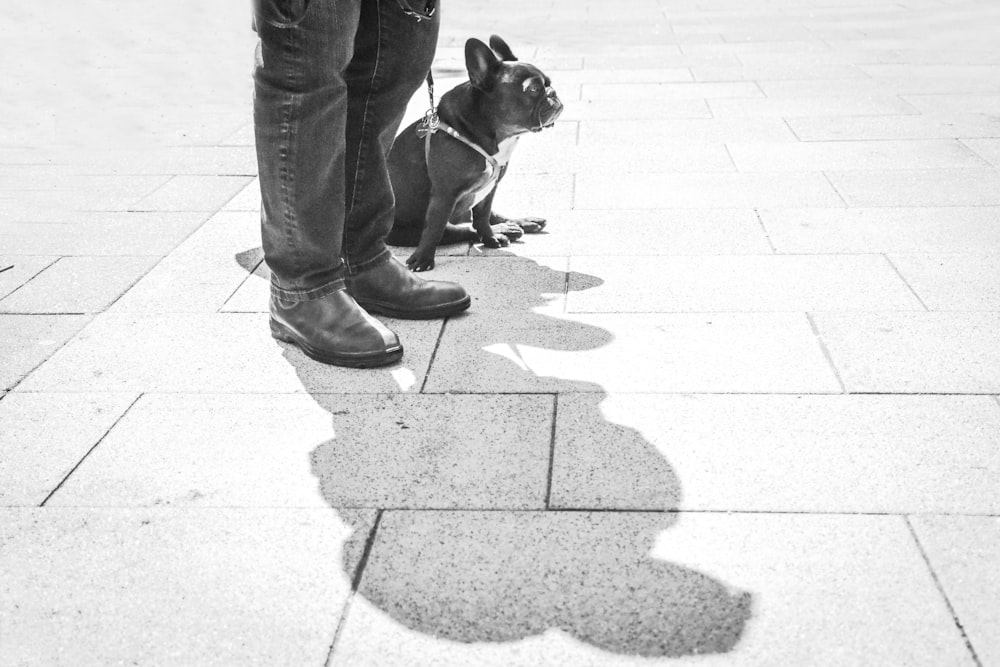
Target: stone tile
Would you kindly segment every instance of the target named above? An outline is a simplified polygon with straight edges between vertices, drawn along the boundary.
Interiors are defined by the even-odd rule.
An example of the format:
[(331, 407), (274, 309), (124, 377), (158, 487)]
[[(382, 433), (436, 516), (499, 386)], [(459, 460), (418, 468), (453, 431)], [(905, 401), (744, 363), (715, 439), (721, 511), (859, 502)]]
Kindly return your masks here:
[[(640, 166), (643, 170), (661, 172), (731, 172), (736, 170), (724, 145), (720, 143), (712, 145), (685, 143), (671, 144), (653, 143), (648, 140), (629, 142), (622, 139), (613, 150), (606, 146), (574, 145), (555, 150), (546, 150), (542, 147), (525, 146), (523, 151), (519, 145), (517, 154), (511, 161), (512, 174), (533, 171), (537, 173), (600, 171), (611, 169), (631, 171)], [(506, 184), (500, 187), (501, 192), (507, 188)]]
[(567, 280), (567, 257), (535, 257), (531, 259), (513, 256), (479, 256), (462, 258), (442, 257), (430, 277), (435, 280), (453, 281), (462, 285), (472, 297), (472, 311), (528, 310), (535, 307), (548, 307), (563, 310)]
[(261, 207), (261, 196), (259, 178), (255, 178), (250, 182), (222, 207), (221, 211), (252, 211), (259, 212)]
[(925, 516), (910, 518), (914, 530), (945, 593), (982, 665), (1000, 663), (1000, 638), (995, 630), (1000, 626), (1000, 609), (995, 602), (1000, 595), (1000, 517)]
[(723, 119), (678, 119), (666, 121), (605, 120), (580, 122), (579, 141), (581, 147), (605, 150), (609, 152), (622, 150), (626, 145), (630, 149), (647, 144), (665, 151), (672, 150), (674, 146), (701, 146), (743, 141), (792, 142), (797, 140), (782, 119), (775, 118), (727, 118)]
[(37, 275), (15, 292), (0, 300), (0, 312), (17, 313), (91, 313), (102, 312), (116, 300), (158, 261), (159, 257), (94, 257), (78, 256), (74, 257), (63, 257)]
[(475, 664), (480, 665), (626, 665), (675, 664), (680, 657), (694, 655), (704, 664), (852, 664), (973, 665), (903, 520), (893, 517), (548, 512), (544, 513), (390, 512), (384, 514), (359, 589), (333, 653), (334, 662), (355, 665)]
[(991, 93), (989, 94), (933, 94), (927, 95), (911, 94), (904, 97), (905, 101), (922, 113), (931, 114), (957, 115), (974, 113), (992, 115), (1000, 114), (1000, 94)]
[[(1000, 168), (1000, 138), (981, 138), (979, 139), (963, 139), (962, 143), (967, 146), (979, 155), (985, 160), (994, 166)], [(994, 131), (994, 135), (1000, 134), (998, 131)]]
[[(563, 71), (550, 75), (556, 90), (561, 91), (563, 85), (577, 86), (590, 84), (657, 83), (693, 82), (691, 70), (687, 67), (661, 67), (658, 62), (656, 68), (607, 68), (589, 67), (568, 71)], [(544, 69), (545, 65), (538, 63)]]
[(847, 78), (831, 79), (806, 77), (794, 77), (784, 80), (769, 80), (759, 81), (759, 85), (767, 97), (772, 99), (785, 98), (820, 98), (825, 97), (848, 98), (874, 98), (889, 99), (896, 91), (888, 88), (869, 78)]
[(129, 210), (142, 211), (217, 211), (244, 188), (252, 179), (248, 176), (182, 175), (172, 178), (165, 184), (131, 206)]
[(160, 262), (120, 299), (114, 305), (110, 312), (152, 314), (178, 312), (215, 312), (224, 304), (262, 260), (259, 220), (254, 212), (221, 212), (216, 214)]
[[(29, 254), (23, 255), (5, 254), (0, 256), (0, 299), (15, 291), (59, 259), (57, 256), (40, 256)], [(4, 248), (9, 248), (5, 243)]]
[(718, 83), (635, 83), (583, 84), (581, 93), (584, 100), (618, 100), (622, 99), (635, 100), (649, 99), (656, 100), (664, 99), (669, 100), (728, 98), (762, 98), (763, 94), (758, 86), (752, 82), (720, 82)]
[(600, 391), (663, 392), (740, 392), (821, 393), (841, 391), (803, 314), (695, 314), (565, 315), (537, 310), (516, 316), (509, 312), (475, 312), (447, 323), (426, 388), (427, 392), (492, 393)]
[(364, 542), (374, 518), (371, 513), (308, 510), (144, 509), (136, 510), (2, 509), (4, 530), (0, 540), (0, 583), (6, 600), (16, 602), (0, 609), (0, 621), (4, 628), (4, 654), (11, 664), (183, 664), (224, 665), (323, 664), (351, 589), (351, 580), (361, 554), (355, 543)]
[(225, 392), (267, 393), (312, 392), (354, 393), (418, 391), (440, 330), (441, 322), (391, 321), (390, 326), (402, 339), (406, 353), (399, 364), (376, 370), (360, 370), (328, 366), (308, 359), (297, 347), (275, 341), (270, 335), (266, 314), (199, 314), (137, 315), (104, 313), (18, 388), (30, 391), (148, 391), (202, 393)]
[(140, 169), (142, 173), (197, 175), (245, 175), (254, 176), (258, 173), (255, 147), (252, 142), (246, 146), (180, 146), (164, 148), (156, 152), (147, 159)]
[(51, 221), (42, 223), (24, 222), (0, 222), (0, 248), (25, 255), (82, 255), (87, 256), (166, 255), (208, 217), (202, 212), (127, 212), (121, 211), (103, 212), (79, 211), (62, 215)]
[(714, 117), (705, 99), (643, 99), (623, 101), (619, 99), (581, 100), (568, 105), (560, 117), (560, 122), (567, 120), (587, 121), (592, 120), (641, 120), (648, 119), (660, 121), (666, 119), (709, 119)]
[(1000, 313), (821, 313), (813, 316), (821, 338), (825, 343), (848, 391), (855, 392), (935, 393), (1000, 393)]
[(731, 143), (727, 145), (739, 172), (800, 172), (834, 170), (876, 171), (910, 169), (980, 168), (988, 166), (981, 158), (954, 140), (908, 140), (904, 141), (848, 141), (814, 142), (791, 144), (757, 143)]
[(865, 74), (855, 66), (838, 64), (818, 64), (811, 62), (802, 62), (789, 59), (782, 63), (756, 64), (741, 66), (709, 66), (693, 67), (692, 72), (696, 81), (710, 82), (739, 81), (776, 81), (807, 78), (820, 80), (853, 79), (864, 78)]
[(0, 366), (0, 387), (6, 389), (11, 388), (33, 369), (49, 357), (86, 325), (91, 316), (77, 315), (0, 315), (0, 356), (4, 361)]
[(46, 505), (51, 506), (149, 507), (157, 505), (215, 507), (367, 507), (519, 509), (544, 509), (554, 399), (549, 396), (428, 396), (244, 395), (145, 395)]
[(498, 188), (494, 201), (493, 209), (511, 217), (534, 216), (546, 217), (548, 210), (573, 209), (573, 174), (522, 174), (515, 171), (504, 176), (502, 187)]
[(845, 171), (827, 172), (830, 180), (851, 207), (882, 206), (991, 206), (1000, 205), (1000, 180), (996, 171), (992, 169), (924, 169), (877, 172)]
[(0, 506), (39, 505), (104, 435), (135, 399), (136, 395), (120, 394), (9, 393), (0, 402), (0, 431), (5, 435), (0, 441)]
[(642, 210), (617, 209), (562, 211), (549, 218), (547, 229), (543, 233), (524, 236), (520, 242), (499, 250), (485, 250), (479, 245), (473, 251), (489, 254), (507, 254), (535, 258), (563, 255), (574, 256), (602, 256), (766, 254), (772, 252), (753, 210), (733, 209), (684, 209)]
[(967, 310), (1000, 311), (1000, 254), (926, 255), (891, 255), (890, 259), (928, 308), (936, 311)]
[(820, 396), (572, 394), (559, 396), (551, 489), (552, 508), (882, 513), (996, 513), (1000, 507), (1000, 410), (989, 396)]
[(900, 207), (896, 208), (804, 209), (766, 209), (759, 212), (769, 237), (777, 252), (794, 253), (967, 252), (1000, 251), (1000, 228), (996, 224), (1000, 211), (998, 207)]
[[(967, 114), (962, 116), (953, 115), (937, 117), (921, 115), (906, 116), (838, 117), (809, 117), (788, 119), (788, 124), (793, 132), (804, 141), (843, 140), (939, 139), (1000, 135), (1000, 117)], [(988, 156), (979, 153), (988, 160)]]
[(773, 98), (765, 99), (713, 99), (708, 102), (714, 117), (724, 118), (737, 117), (781, 117), (786, 118), (836, 116), (893, 116), (917, 113), (913, 107), (896, 97), (875, 97), (867, 96), (829, 96)]
[(587, 172), (577, 175), (575, 186), (575, 208), (582, 209), (657, 208), (713, 208), (728, 207), (739, 208), (797, 206), (822, 207), (843, 207), (843, 202), (821, 173), (771, 174), (698, 174)]
[(567, 312), (705, 312), (925, 310), (883, 256), (871, 255), (820, 256), (816, 255), (786, 256), (767, 255), (763, 256), (592, 257), (574, 257), (569, 262), (574, 276), (598, 276), (604, 283), (586, 290), (575, 285), (574, 278), (570, 278)]

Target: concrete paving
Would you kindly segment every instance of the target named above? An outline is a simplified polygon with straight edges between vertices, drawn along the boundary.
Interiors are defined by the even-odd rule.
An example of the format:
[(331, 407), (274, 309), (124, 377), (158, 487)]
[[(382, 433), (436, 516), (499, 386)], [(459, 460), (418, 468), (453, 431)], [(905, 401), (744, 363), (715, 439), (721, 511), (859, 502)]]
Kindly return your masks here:
[[(406, 355), (393, 367), (366, 372), (322, 366), (269, 336), (248, 78), (254, 44), (245, 0), (149, 4), (98, 0), (83, 5), (38, 3), (0, 10), (6, 47), (0, 106), (0, 659), (2, 665), (1000, 665), (1000, 23), (1000, 7), (989, 0), (636, 0), (612, 3), (535, 0), (445, 2), (435, 76), (440, 90), (462, 81), (464, 39), (501, 33), (519, 55), (546, 70), (567, 106), (555, 128), (521, 141), (495, 205), (501, 213), (547, 217), (547, 230), (498, 251), (460, 244), (442, 248), (432, 277), (461, 281), (475, 298), (470, 313), (441, 322), (385, 321), (402, 337)], [(409, 107), (407, 122), (426, 110), (422, 90)]]

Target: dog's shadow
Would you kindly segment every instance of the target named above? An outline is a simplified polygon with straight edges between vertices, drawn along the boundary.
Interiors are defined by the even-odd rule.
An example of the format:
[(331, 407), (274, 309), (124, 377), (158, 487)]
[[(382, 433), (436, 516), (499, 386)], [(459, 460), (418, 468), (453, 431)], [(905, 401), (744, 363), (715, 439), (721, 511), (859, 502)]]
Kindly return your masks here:
[[(606, 420), (600, 408), (606, 394), (593, 383), (556, 380), (554, 392), (515, 395), (462, 395), (442, 393), (418, 397), (374, 396), (373, 407), (316, 391), (317, 365), (287, 346), (283, 352), (316, 402), (330, 413), (336, 437), (318, 444), (312, 453), (312, 471), (327, 502), (335, 509), (372, 508), (379, 510), (375, 529), (360, 521), (343, 553), (347, 577), (355, 576), (360, 553), (365, 555), (357, 581), (359, 595), (400, 624), (424, 634), (463, 643), (515, 641), (557, 629), (593, 646), (618, 654), (672, 657), (730, 651), (737, 643), (751, 614), (751, 596), (693, 569), (652, 557), (654, 543), (669, 538), (681, 497), (681, 482), (662, 454), (635, 429)], [(603, 329), (534, 312), (538, 308), (522, 307), (493, 319), (491, 327), (466, 327), (484, 337), (461, 373), (499, 363), (487, 347), (528, 345), (560, 352), (590, 350), (609, 344), (614, 337)], [(643, 512), (605, 511), (607, 503), (575, 505), (564, 488), (598, 483), (609, 476), (644, 488)], [(505, 445), (507, 422), (515, 430), (536, 417), (543, 423), (547, 451), (550, 437), (556, 439), (551, 452), (535, 453), (531, 479), (525, 479), (525, 455)], [(557, 274), (555, 282), (584, 288), (601, 284), (599, 277)], [(462, 320), (445, 326), (474, 325), (478, 310), (489, 309), (490, 295), (485, 293)], [(503, 261), (527, 264), (534, 275), (554, 271), (526, 259), (506, 257)], [(460, 260), (470, 272), (495, 258), (481, 257)], [(524, 304), (544, 305), (549, 298), (538, 288)], [(599, 488), (578, 497), (601, 497)], [(450, 372), (432, 365), (429, 374)], [(557, 426), (544, 423), (556, 413)], [(511, 372), (532, 374), (520, 365)], [(341, 512), (347, 522), (358, 513)], [(484, 485), (482, 469), (492, 471)], [(440, 414), (443, 405), (456, 414)]]

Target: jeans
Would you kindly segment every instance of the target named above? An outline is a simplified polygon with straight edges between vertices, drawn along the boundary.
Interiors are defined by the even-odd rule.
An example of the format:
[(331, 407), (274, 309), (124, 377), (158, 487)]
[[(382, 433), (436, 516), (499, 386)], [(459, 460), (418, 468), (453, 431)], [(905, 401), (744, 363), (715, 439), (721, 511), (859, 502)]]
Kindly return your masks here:
[(355, 274), (390, 258), (385, 239), (392, 225), (394, 200), (385, 162), (409, 100), (423, 82), (433, 60), (439, 25), (439, 11), (433, 19), (419, 21), (403, 12), (396, 0), (259, 0), (254, 23), (259, 39), (254, 68), (254, 123), (261, 193), (261, 229), (265, 260), (271, 271), (272, 294), (288, 301), (319, 299), (341, 287), (343, 276)]

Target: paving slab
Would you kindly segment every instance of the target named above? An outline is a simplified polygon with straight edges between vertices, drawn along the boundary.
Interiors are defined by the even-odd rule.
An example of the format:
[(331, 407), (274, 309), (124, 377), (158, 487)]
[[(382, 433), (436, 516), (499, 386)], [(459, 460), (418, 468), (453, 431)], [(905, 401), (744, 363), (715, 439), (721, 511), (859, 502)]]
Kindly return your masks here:
[(666, 208), (743, 208), (766, 207), (844, 207), (844, 202), (821, 173), (750, 174), (736, 173), (728, 174), (698, 173), (598, 172), (578, 173), (575, 182), (574, 202), (577, 209)]
[(129, 210), (142, 211), (206, 211), (215, 212), (247, 186), (252, 179), (250, 176), (179, 175), (172, 178), (160, 187), (131, 205)]
[(155, 256), (96, 257), (80, 256), (63, 257), (42, 271), (14, 292), (0, 300), (0, 312), (14, 313), (101, 313), (113, 303), (160, 259)]
[(760, 98), (764, 96), (759, 87), (752, 82), (728, 81), (715, 83), (639, 83), (583, 84), (581, 92), (582, 99), (589, 100), (618, 99), (640, 100), (645, 99), (660, 100), (695, 99)]
[(200, 212), (132, 212), (116, 211), (108, 212), (78, 211), (55, 216), (42, 224), (30, 222), (0, 222), (0, 247), (15, 254), (32, 255), (136, 256), (141, 255), (166, 255), (203, 222), (207, 216)]
[(961, 169), (932, 169), (871, 172), (857, 171), (833, 171), (827, 172), (831, 182), (850, 207), (903, 206), (1000, 206), (1000, 182), (994, 169)]
[(804, 315), (784, 313), (764, 314), (609, 314), (566, 315), (538, 309), (530, 313), (476, 312), (446, 324), (426, 386), (425, 392), (489, 393), (626, 391), (631, 392), (741, 392), (818, 393), (840, 392), (840, 388)]
[(779, 253), (897, 253), (916, 252), (939, 253), (970, 253), (1000, 251), (1000, 227), (996, 224), (1000, 211), (1000, 207), (895, 207), (889, 208), (809, 209), (804, 208), (759, 210), (760, 217), (769, 239)]
[(885, 258), (878, 255), (764, 255), (757, 256), (591, 257), (574, 257), (569, 260), (573, 276), (599, 276), (603, 283), (588, 289), (575, 285), (571, 275), (567, 303), (567, 312), (737, 312), (911, 310), (925, 310)]
[(602, 665), (697, 664), (722, 665), (799, 664), (832, 665), (855, 664), (969, 665), (974, 664), (902, 519), (895, 517), (625, 513), (385, 512), (358, 590), (333, 652), (334, 662), (355, 665), (526, 665), (549, 664)]
[(952, 115), (974, 113), (993, 115), (1000, 113), (1000, 94), (992, 93), (976, 93), (960, 94), (930, 94), (926, 95), (914, 94), (906, 95), (903, 99), (921, 113), (930, 114), (941, 114)]
[(923, 254), (889, 255), (890, 259), (904, 278), (930, 310), (938, 311), (967, 310), (1000, 312), (1000, 253), (994, 254)]
[(1000, 409), (989, 396), (845, 396), (566, 394), (559, 396), (551, 488), (550, 507), (582, 509), (885, 513), (998, 513), (1000, 501)]
[[(854, 117), (809, 117), (787, 119), (788, 127), (803, 141), (846, 140), (941, 139), (945, 138), (988, 137), (1000, 134), (1000, 118), (983, 114), (966, 114), (961, 116), (953, 115), (935, 117), (926, 115)], [(982, 156), (989, 161), (988, 156)]]
[(222, 207), (221, 211), (255, 211), (259, 212), (261, 207), (261, 196), (259, 178), (254, 178), (250, 182)]
[(717, 82), (746, 80), (751, 81), (771, 81), (792, 80), (805, 78), (813, 80), (862, 79), (866, 76), (860, 69), (851, 65), (835, 64), (818, 65), (812, 62), (804, 62), (787, 59), (783, 62), (759, 63), (741, 66), (697, 66), (690, 68), (696, 81)]
[(132, 287), (112, 308), (110, 312), (144, 314), (173, 313), (205, 313), (217, 311), (240, 286), (261, 261), (259, 219), (256, 213), (248, 212), (221, 212), (214, 215)]
[(714, 117), (724, 118), (741, 117), (780, 117), (784, 118), (838, 116), (895, 116), (919, 113), (914, 108), (898, 97), (862, 95), (795, 97), (758, 99), (726, 99), (720, 98), (708, 100), (708, 104)]
[(812, 317), (848, 392), (935, 393), (1000, 393), (1000, 313), (975, 312), (963, 313), (817, 313)]
[(137, 396), (125, 394), (8, 393), (0, 402), (0, 430), (4, 435), (0, 442), (0, 505), (9, 506), (21, 505), (36, 506), (43, 502), (48, 496), (125, 412)]
[(7, 389), (11, 388), (33, 369), (44, 361), (82, 329), (92, 317), (87, 315), (38, 315), (0, 314), (0, 358), (4, 359), (0, 367), (0, 387)]
[(503, 249), (486, 249), (479, 245), (474, 246), (473, 253), (492, 255), (513, 255), (536, 258), (564, 255), (571, 256), (600, 256), (725, 255), (768, 254), (771, 249), (755, 213), (749, 209), (621, 209), (617, 210), (585, 210), (561, 211), (550, 217), (545, 232), (524, 236), (520, 242)]
[(272, 665), (277, 664), (322, 665), (326, 658), (362, 552), (352, 545), (358, 532), (365, 536), (374, 518), (371, 513), (318, 510), (136, 509), (0, 509), (4, 528), (0, 537), (0, 590), (6, 600), (17, 600), (16, 606), (0, 606), (5, 662), (12, 664), (85, 665), (126, 664)]
[[(109, 391), (213, 393), (218, 392), (272, 393), (311, 392), (353, 393), (419, 391), (440, 331), (441, 322), (392, 321), (389, 325), (402, 338), (405, 352), (400, 363), (380, 369), (359, 370), (323, 365), (308, 358), (296, 347), (271, 338), (266, 314), (198, 314), (138, 315), (105, 313), (99, 316), (68, 345), (49, 358), (19, 389), (34, 391)], [(43, 359), (42, 352), (36, 352), (32, 367)]]
[(793, 144), (755, 143), (731, 143), (727, 145), (740, 172), (800, 172), (834, 170), (877, 171), (907, 169), (981, 168), (989, 165), (976, 154), (955, 140), (907, 140), (903, 141), (838, 141), (824, 142), (818, 141)]
[(710, 119), (682, 119), (651, 121), (621, 120), (591, 120), (580, 123), (579, 142), (582, 147), (600, 148), (610, 152), (650, 145), (669, 152), (675, 145), (692, 146), (702, 146), (752, 140), (764, 142), (795, 142), (796, 138), (782, 119), (776, 118), (714, 118)]
[(559, 122), (566, 120), (578, 121), (599, 120), (620, 120), (626, 111), (630, 120), (643, 120), (648, 119), (660, 121), (666, 119), (709, 119), (714, 116), (705, 99), (680, 99), (650, 99), (630, 100), (625, 107), (620, 100), (610, 99), (590, 100), (584, 99), (566, 106)]
[(990, 665), (1000, 662), (1000, 637), (995, 630), (1000, 624), (1000, 607), (995, 603), (1000, 594), (1000, 517), (922, 516), (909, 519), (932, 568), (981, 664)]
[(149, 507), (165, 505), (180, 507), (348, 507), (542, 509), (545, 501), (553, 408), (552, 396), (395, 396), (383, 394), (352, 395), (160, 395), (145, 394), (50, 500), (47, 506)]
[(59, 257), (50, 255), (25, 255), (5, 254), (0, 256), (0, 296), (0, 300), (16, 290), (59, 259)]
[(498, 188), (494, 200), (493, 210), (510, 217), (536, 216), (545, 217), (549, 211), (573, 208), (573, 174), (518, 174), (515, 168), (510, 174), (504, 176), (503, 187)]

